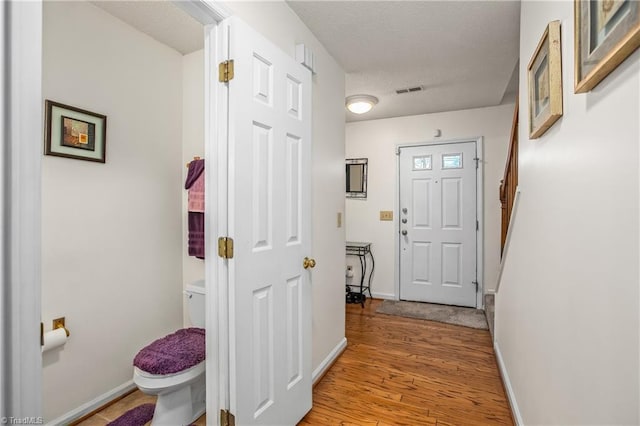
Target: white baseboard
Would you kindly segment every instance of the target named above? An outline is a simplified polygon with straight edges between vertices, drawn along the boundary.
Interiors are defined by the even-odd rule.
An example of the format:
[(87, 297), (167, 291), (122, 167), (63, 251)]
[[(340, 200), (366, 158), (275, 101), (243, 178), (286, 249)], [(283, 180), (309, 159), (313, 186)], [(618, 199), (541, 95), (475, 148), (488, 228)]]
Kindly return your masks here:
[(133, 380), (129, 380), (129, 381), (103, 394), (89, 402), (47, 423), (47, 426), (59, 426), (67, 425), (87, 414), (103, 406), (113, 400), (127, 393), (136, 388), (136, 386), (133, 382)]
[[(47, 426), (61, 426), (66, 425), (99, 408), (111, 401), (127, 393), (136, 388), (135, 384), (131, 380), (103, 394), (89, 402), (47, 423)], [(345, 336), (312, 373), (312, 381), (314, 385), (324, 374), (347, 347), (347, 340)]]
[(376, 292), (372, 292), (371, 295), (373, 298), (382, 299), (393, 300), (397, 300), (395, 294), (381, 293)]
[(516, 425), (519, 426), (524, 425), (515, 396), (509, 377), (508, 373), (505, 366), (499, 346), (497, 341), (494, 341), (494, 349), (496, 356), (501, 376), (510, 404), (511, 409)]
[(312, 383), (315, 385), (318, 380), (321, 379), (326, 372), (347, 347), (347, 341), (346, 337), (344, 337), (312, 373)]

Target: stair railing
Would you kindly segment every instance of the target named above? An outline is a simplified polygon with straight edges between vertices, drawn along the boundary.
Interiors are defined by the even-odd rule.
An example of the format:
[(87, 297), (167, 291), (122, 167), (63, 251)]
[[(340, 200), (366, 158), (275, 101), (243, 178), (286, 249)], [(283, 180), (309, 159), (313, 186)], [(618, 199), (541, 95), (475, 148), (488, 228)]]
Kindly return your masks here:
[(516, 191), (518, 183), (518, 126), (519, 104), (518, 99), (516, 99), (512, 125), (511, 136), (508, 154), (503, 178), (500, 185), (499, 191), (499, 195), (501, 203), (502, 214), (501, 225), (501, 256), (503, 255), (512, 212), (516, 195)]

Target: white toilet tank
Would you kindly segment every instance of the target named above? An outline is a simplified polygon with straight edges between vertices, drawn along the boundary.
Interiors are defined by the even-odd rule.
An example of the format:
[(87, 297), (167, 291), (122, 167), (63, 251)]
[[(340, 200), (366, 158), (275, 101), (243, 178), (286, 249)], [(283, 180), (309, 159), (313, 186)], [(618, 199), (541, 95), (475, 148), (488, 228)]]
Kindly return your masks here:
[(205, 280), (198, 280), (186, 286), (184, 293), (187, 298), (187, 305), (192, 326), (195, 327), (205, 328)]

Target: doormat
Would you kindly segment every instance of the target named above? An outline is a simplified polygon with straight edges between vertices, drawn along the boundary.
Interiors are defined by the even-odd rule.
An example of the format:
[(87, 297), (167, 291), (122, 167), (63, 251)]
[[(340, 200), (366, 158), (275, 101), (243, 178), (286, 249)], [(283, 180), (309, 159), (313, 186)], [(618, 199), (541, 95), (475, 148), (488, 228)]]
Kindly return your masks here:
[(427, 303), (402, 301), (384, 300), (376, 312), (391, 315), (427, 320), (468, 327), (478, 329), (488, 329), (486, 318), (483, 310), (471, 308), (443, 305)]
[(129, 410), (115, 420), (107, 424), (107, 426), (142, 426), (151, 421), (153, 417), (156, 404), (148, 403), (136, 407)]

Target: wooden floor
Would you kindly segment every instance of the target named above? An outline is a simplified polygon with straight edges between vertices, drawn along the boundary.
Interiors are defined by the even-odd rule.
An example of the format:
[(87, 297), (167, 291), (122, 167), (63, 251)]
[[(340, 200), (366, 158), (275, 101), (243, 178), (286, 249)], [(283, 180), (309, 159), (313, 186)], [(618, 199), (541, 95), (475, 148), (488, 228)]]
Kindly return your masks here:
[[(364, 309), (357, 305), (347, 305), (346, 325), (347, 349), (313, 391), (313, 408), (299, 424), (319, 426), (331, 425), (370, 426), (409, 425), (465, 425), (514, 425), (497, 368), (489, 332), (427, 321), (378, 314), (374, 312), (382, 301), (368, 300)], [(81, 423), (82, 426), (103, 426), (131, 408), (144, 403), (155, 402), (154, 398), (137, 391)], [(195, 423), (199, 426), (207, 424), (204, 415)]]
[(374, 313), (381, 300), (367, 301), (364, 310), (358, 305), (347, 305), (346, 325), (347, 349), (313, 391), (313, 408), (299, 425), (444, 425), (512, 425), (513, 421), (498, 372), (489, 331)]
[[(103, 426), (116, 419), (127, 411), (133, 408), (146, 403), (156, 403), (156, 397), (146, 395), (137, 390), (130, 394), (101, 411), (81, 422), (76, 424), (75, 426)], [(198, 419), (194, 424), (197, 426), (206, 426), (206, 414)], [(149, 421), (146, 425), (150, 425)]]

